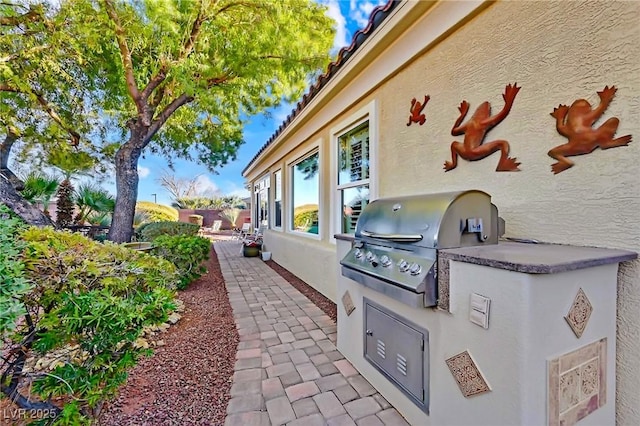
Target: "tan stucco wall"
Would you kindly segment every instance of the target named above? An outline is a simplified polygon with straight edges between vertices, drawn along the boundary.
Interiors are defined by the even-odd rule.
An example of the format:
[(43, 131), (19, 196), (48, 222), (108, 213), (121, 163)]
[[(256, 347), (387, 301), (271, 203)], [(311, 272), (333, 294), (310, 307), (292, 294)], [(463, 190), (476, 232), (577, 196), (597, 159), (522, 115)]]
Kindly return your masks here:
[[(548, 242), (629, 249), (640, 253), (640, 28), (640, 2), (496, 2), (385, 82), (375, 91), (346, 110), (333, 107), (340, 102), (329, 103), (333, 120), (310, 131), (304, 127), (284, 141), (281, 149), (271, 154), (251, 175), (255, 177), (284, 156), (292, 158), (291, 149), (322, 140), (325, 151), (322, 162), (328, 162), (329, 129), (372, 100), (377, 101), (379, 138), (376, 183), (380, 197), (476, 188), (489, 192), (507, 224), (507, 236), (532, 238)], [(555, 161), (546, 155), (548, 149), (567, 142), (555, 130), (555, 121), (549, 114), (560, 104), (569, 104), (583, 97), (594, 105), (600, 101), (596, 93), (607, 85), (615, 85), (619, 90), (602, 119), (616, 116), (621, 120), (617, 136), (632, 134), (635, 139), (628, 147), (594, 151), (591, 155), (572, 157), (576, 166), (554, 176), (549, 167)], [(640, 424), (640, 272), (640, 260), (623, 264), (619, 272), (617, 360), (617, 424)], [(463, 98), (470, 103), (469, 118), (481, 102), (490, 101), (494, 113), (502, 109), (505, 84), (517, 82), (522, 88), (508, 117), (488, 134), (487, 140), (506, 139), (511, 143), (511, 154), (522, 163), (520, 173), (498, 173), (494, 171), (499, 157), (497, 153), (481, 161), (471, 162), (460, 160), (456, 169), (446, 173), (442, 170), (444, 161), (450, 158), (450, 145), (453, 140), (462, 141), (462, 137), (451, 137), (451, 128), (458, 115), (458, 107)], [(321, 241), (270, 231), (268, 243), (275, 259), (334, 300), (336, 266), (330, 267), (332, 259), (328, 225), (330, 196), (328, 170), (323, 170)], [(425, 110), (427, 121), (423, 126), (406, 124), (411, 97), (421, 98), (428, 93), (432, 98)], [(366, 69), (359, 78), (371, 78)], [(300, 138), (301, 133), (314, 136)]]
[[(379, 181), (380, 197), (385, 196), (475, 188), (487, 191), (507, 223), (507, 235), (558, 243), (630, 249), (640, 253), (640, 49), (640, 5), (636, 2), (499, 2), (482, 13), (383, 86), (377, 95), (381, 104)], [(570, 104), (578, 98), (586, 98), (593, 105), (600, 101), (596, 93), (606, 85), (616, 85), (619, 91), (602, 118), (616, 116), (621, 120), (617, 136), (632, 134), (635, 140), (627, 147), (596, 151), (589, 155), (576, 157), (574, 167), (557, 175), (551, 173), (550, 166), (554, 161), (545, 154), (550, 149), (567, 141), (556, 132), (554, 119), (549, 115), (558, 104)], [(457, 107), (464, 98), (471, 104), (467, 119), (482, 101), (489, 101), (495, 114), (504, 104), (501, 96), (506, 84), (516, 82), (522, 87), (509, 116), (489, 134), (486, 140), (507, 139), (511, 145), (511, 154), (521, 162), (521, 173), (494, 173), (499, 154), (474, 162), (461, 161), (456, 169), (444, 174), (442, 167), (450, 155), (450, 142), (462, 138), (449, 135), (458, 114)], [(640, 260), (621, 266), (618, 302), (618, 425), (640, 424)], [(406, 126), (405, 110), (411, 97), (421, 98), (430, 93), (431, 100), (426, 109), (427, 121), (423, 126)]]

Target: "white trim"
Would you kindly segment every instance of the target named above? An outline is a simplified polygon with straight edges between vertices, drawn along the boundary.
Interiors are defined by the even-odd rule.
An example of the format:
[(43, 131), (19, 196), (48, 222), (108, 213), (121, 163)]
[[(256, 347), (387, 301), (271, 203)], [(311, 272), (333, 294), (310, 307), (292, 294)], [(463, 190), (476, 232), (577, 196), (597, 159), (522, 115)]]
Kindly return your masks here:
[[(373, 100), (346, 119), (334, 126), (330, 130), (330, 165), (328, 169), (330, 174), (330, 206), (331, 210), (330, 215), (330, 230), (329, 241), (335, 244), (334, 234), (343, 232), (340, 226), (341, 222), (341, 201), (339, 196), (342, 190), (352, 187), (368, 185), (369, 189), (369, 200), (371, 201), (377, 198), (378, 176), (378, 159), (377, 155), (378, 149), (378, 131), (379, 123), (377, 109), (377, 101)], [(354, 182), (338, 185), (338, 138), (345, 133), (365, 122), (368, 121), (369, 135), (369, 178)]]
[[(289, 202), (287, 205), (287, 222), (283, 227), (289, 234), (317, 240), (321, 240), (323, 227), (322, 222), (323, 209), (322, 190), (323, 186), (322, 183), (324, 175), (323, 168), (323, 160), (324, 156), (322, 150), (322, 139), (318, 139), (313, 143), (306, 146), (303, 155), (298, 154), (302, 150), (297, 150), (295, 154), (290, 156), (286, 163), (288, 173), (287, 186), (288, 198)], [(293, 174), (291, 171), (296, 164), (317, 153), (318, 155), (318, 233), (314, 234), (293, 230), (293, 213), (294, 207), (293, 202), (295, 201), (293, 195)]]
[[(374, 34), (370, 35), (347, 62), (341, 66), (333, 77), (270, 145), (266, 148), (246, 171), (243, 176), (248, 177), (261, 165), (261, 161), (284, 144), (292, 148), (301, 144), (342, 112), (373, 91), (417, 56), (439, 42), (446, 33), (489, 4), (490, 0), (444, 1), (423, 1), (407, 0), (395, 7), (391, 13), (381, 24)], [(264, 164), (265, 169), (272, 164)], [(331, 101), (331, 108), (326, 107)]]
[[(272, 209), (273, 213), (271, 221), (272, 221), (272, 225), (271, 229), (279, 232), (283, 232), (284, 226), (284, 201), (283, 168), (281, 167), (270, 173), (273, 183), (272, 188), (273, 186)], [(276, 177), (276, 173), (280, 172), (280, 199), (281, 207), (280, 216), (281, 226), (275, 226), (276, 212), (275, 206), (276, 200), (276, 192), (278, 188), (278, 183)]]

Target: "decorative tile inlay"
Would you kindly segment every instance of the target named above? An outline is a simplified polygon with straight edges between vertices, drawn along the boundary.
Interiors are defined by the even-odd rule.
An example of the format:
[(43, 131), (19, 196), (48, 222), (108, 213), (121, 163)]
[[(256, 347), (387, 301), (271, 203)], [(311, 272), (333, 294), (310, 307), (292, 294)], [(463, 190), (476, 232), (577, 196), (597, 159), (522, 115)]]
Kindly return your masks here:
[(599, 340), (574, 351), (570, 352), (548, 362), (548, 409), (550, 426), (569, 426), (573, 425), (606, 403), (606, 360), (607, 338)]
[(355, 307), (352, 301), (349, 291), (345, 291), (341, 299), (342, 301), (343, 306), (346, 312), (347, 316), (351, 315), (351, 314), (355, 309)]
[(446, 363), (455, 379), (461, 391), (465, 397), (469, 397), (490, 391), (491, 389), (479, 370), (468, 351), (465, 351), (446, 360)]
[(580, 288), (565, 319), (570, 326), (576, 336), (580, 339), (586, 327), (591, 314), (593, 310), (592, 306), (584, 291)]

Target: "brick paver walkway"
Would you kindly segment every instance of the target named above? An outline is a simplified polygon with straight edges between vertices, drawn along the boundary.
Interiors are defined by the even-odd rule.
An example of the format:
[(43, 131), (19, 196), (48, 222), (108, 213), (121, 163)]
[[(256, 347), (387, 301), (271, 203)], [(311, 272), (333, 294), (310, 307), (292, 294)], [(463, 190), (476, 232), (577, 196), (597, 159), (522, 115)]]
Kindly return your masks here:
[(236, 358), (235, 370), (225, 426), (277, 425), (300, 426), (331, 425), (408, 425), (401, 416), (355, 369), (336, 348), (336, 325), (326, 314), (260, 259), (241, 257), (239, 241), (214, 243), (229, 295), (240, 337)]

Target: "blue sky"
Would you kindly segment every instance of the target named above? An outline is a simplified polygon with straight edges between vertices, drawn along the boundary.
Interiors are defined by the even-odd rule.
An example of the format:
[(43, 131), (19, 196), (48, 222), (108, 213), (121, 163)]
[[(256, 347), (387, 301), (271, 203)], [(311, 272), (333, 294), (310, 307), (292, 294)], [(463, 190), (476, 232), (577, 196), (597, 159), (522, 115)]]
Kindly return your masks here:
[[(181, 160), (175, 161), (174, 172), (170, 171), (166, 159), (146, 153), (145, 158), (140, 160), (139, 165), (140, 181), (138, 191), (138, 201), (155, 201), (152, 194), (156, 194), (157, 202), (163, 204), (171, 204), (170, 194), (156, 181), (165, 169), (178, 177), (190, 179), (198, 175), (199, 191), (221, 195), (233, 195), (248, 196), (249, 192), (244, 187), (244, 180), (241, 173), (244, 168), (260, 148), (271, 136), (292, 110), (294, 105), (285, 105), (271, 111), (272, 118), (267, 119), (262, 115), (252, 117), (244, 129), (244, 136), (245, 142), (239, 150), (237, 159), (218, 169), (218, 174), (212, 174), (203, 166), (194, 163)], [(386, 0), (345, 0), (341, 1), (333, 0), (319, 0), (329, 7), (328, 13), (336, 22), (336, 36), (334, 42), (335, 53), (342, 47), (349, 45), (355, 32), (366, 25), (371, 12), (377, 5), (386, 3)], [(115, 186), (113, 182), (106, 181), (102, 186), (115, 194)]]

